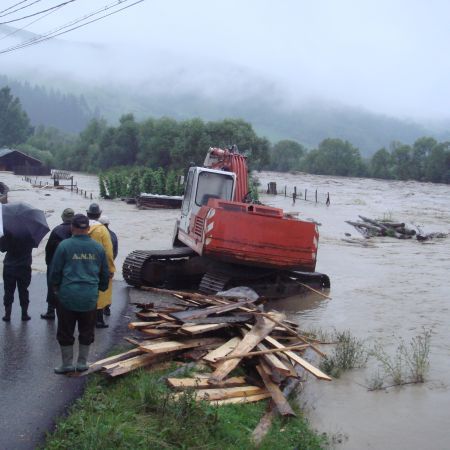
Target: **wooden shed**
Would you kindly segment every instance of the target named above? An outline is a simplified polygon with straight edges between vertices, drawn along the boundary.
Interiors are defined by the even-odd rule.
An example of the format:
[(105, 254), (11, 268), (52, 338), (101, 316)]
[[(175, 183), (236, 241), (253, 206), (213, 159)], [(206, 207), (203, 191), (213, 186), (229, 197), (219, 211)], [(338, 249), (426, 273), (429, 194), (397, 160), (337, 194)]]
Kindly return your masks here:
[(51, 172), (40, 160), (25, 154), (15, 149), (4, 148), (0, 150), (0, 171), (12, 171), (18, 175), (47, 175)]

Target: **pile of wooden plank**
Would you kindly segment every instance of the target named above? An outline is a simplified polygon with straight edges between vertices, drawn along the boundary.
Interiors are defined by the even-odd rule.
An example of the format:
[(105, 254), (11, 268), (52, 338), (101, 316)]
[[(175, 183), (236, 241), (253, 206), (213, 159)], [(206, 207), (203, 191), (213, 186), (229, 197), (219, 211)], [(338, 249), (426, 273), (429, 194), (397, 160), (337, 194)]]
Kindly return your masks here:
[[(151, 367), (163, 361), (194, 361), (197, 368), (196, 374), (188, 378), (167, 377), (167, 384), (175, 390), (194, 389), (193, 394), (198, 400), (204, 400), (218, 404), (252, 402), (271, 397), (274, 405), (282, 415), (294, 415), (283, 391), (289, 380), (300, 380), (305, 371), (322, 380), (331, 380), (331, 378), (302, 357), (307, 350), (312, 350), (321, 356), (325, 356), (311, 338), (300, 333), (295, 323), (288, 321), (279, 311), (264, 312), (261, 306), (255, 306), (255, 301), (244, 298), (229, 298), (168, 291), (175, 297), (173, 304), (138, 303), (137, 320), (130, 323), (128, 327), (138, 335), (127, 339), (137, 346), (132, 350), (94, 363), (87, 373), (99, 371), (110, 377), (115, 377), (143, 367)], [(239, 366), (241, 370), (238, 376), (232, 372)]]

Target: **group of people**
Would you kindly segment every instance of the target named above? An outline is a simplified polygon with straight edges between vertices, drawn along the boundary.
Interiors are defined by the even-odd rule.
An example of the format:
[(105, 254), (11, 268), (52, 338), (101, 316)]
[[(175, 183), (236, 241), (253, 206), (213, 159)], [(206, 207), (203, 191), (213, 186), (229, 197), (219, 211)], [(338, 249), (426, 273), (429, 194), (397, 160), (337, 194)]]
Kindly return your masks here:
[[(87, 360), (90, 346), (94, 340), (95, 328), (108, 328), (103, 315), (109, 315), (112, 298), (112, 280), (115, 270), (114, 260), (118, 252), (118, 240), (116, 235), (109, 227), (109, 218), (103, 214), (97, 203), (92, 203), (85, 214), (76, 214), (72, 208), (66, 208), (61, 215), (62, 223), (52, 230), (45, 248), (45, 259), (47, 266), (47, 311), (41, 315), (41, 319), (52, 320), (58, 317), (57, 339), (61, 349), (62, 364), (55, 369), (55, 373), (63, 374), (75, 371), (84, 371), (88, 369)], [(31, 320), (28, 314), (29, 296), (28, 289), (31, 279), (32, 247), (9, 239), (0, 241), (0, 251), (6, 252), (3, 265), (4, 295), (5, 314), (2, 321), (10, 322), (15, 290), (17, 285), (23, 321)], [(78, 325), (79, 352), (76, 364), (74, 364), (74, 333)]]

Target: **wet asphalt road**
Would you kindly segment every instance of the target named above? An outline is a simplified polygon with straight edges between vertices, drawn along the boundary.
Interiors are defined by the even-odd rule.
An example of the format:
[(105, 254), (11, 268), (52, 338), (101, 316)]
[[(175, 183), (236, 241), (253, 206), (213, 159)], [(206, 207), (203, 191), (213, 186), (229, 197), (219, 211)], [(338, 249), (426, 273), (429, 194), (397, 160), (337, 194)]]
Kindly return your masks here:
[[(20, 307), (16, 292), (11, 321), (7, 323), (0, 321), (0, 450), (11, 450), (34, 449), (45, 440), (45, 433), (53, 428), (55, 421), (82, 392), (87, 377), (71, 378), (53, 373), (53, 368), (60, 363), (60, 355), (59, 346), (56, 340), (56, 321), (45, 321), (40, 318), (40, 313), (45, 311), (46, 279), (45, 274), (34, 274), (30, 287), (30, 302), (29, 313), (32, 318), (29, 322), (22, 322), (20, 318)], [(111, 308), (112, 314), (107, 320), (110, 328), (96, 330), (96, 337), (89, 356), (89, 361), (94, 361), (105, 355), (113, 346), (120, 342), (126, 331), (127, 320), (124, 320), (128, 304), (128, 290), (124, 282), (115, 282), (113, 289), (113, 303)], [(1, 312), (3, 317), (3, 306), (1, 301)], [(75, 348), (75, 358), (77, 354), (77, 342)], [(0, 296), (4, 290), (0, 287)]]

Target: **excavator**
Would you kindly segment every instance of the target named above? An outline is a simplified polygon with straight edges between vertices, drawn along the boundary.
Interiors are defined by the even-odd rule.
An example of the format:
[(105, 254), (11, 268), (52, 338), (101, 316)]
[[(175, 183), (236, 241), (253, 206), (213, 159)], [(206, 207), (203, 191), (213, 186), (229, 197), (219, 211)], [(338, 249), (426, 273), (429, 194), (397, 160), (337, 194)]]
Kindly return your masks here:
[(129, 254), (123, 263), (123, 275), (126, 282), (134, 287), (151, 286), (172, 289), (196, 289), (205, 294), (213, 294), (233, 287), (242, 286), (250, 287), (260, 296), (267, 298), (280, 298), (298, 294), (307, 286), (317, 289), (326, 289), (330, 287), (330, 281), (327, 275), (315, 271), (319, 236), (317, 224), (311, 221), (304, 221), (284, 213), (282, 209), (271, 207), (251, 201), (248, 190), (248, 170), (246, 158), (234, 146), (228, 149), (214, 148), (209, 149), (202, 167), (190, 167), (186, 179), (180, 218), (176, 222), (173, 239), (173, 248), (165, 250), (136, 250)]

